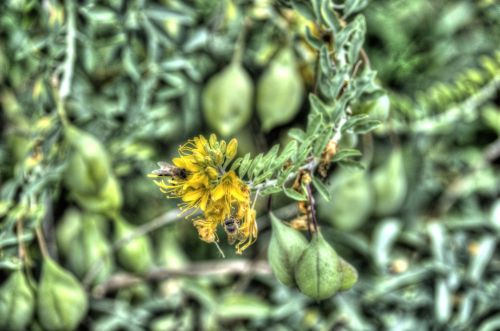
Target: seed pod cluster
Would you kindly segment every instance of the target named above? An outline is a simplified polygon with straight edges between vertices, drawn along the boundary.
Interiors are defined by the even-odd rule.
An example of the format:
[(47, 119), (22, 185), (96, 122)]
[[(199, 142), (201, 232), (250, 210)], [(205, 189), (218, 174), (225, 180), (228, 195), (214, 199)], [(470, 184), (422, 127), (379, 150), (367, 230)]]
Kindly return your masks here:
[(296, 286), (301, 292), (310, 297), (319, 300), (325, 299), (334, 295), (339, 291), (344, 291), (353, 287), (357, 280), (357, 273), (354, 267), (338, 256), (335, 250), (330, 246), (319, 232), (315, 232), (312, 240), (308, 243), (301, 233), (285, 225), (271, 213), (270, 215), (273, 231), (268, 250), (268, 260), (274, 275), (284, 284), (291, 287)]
[(39, 322), (44, 329), (57, 331), (58, 330), (74, 330), (86, 314), (88, 306), (87, 297), (83, 289), (78, 281), (71, 273), (60, 266), (54, 261), (49, 258), (45, 258), (42, 268), (42, 272), (38, 288), (37, 299), (37, 314)]
[(122, 204), (122, 194), (117, 180), (111, 171), (111, 166), (104, 147), (96, 137), (73, 126), (66, 126), (65, 133), (66, 140), (71, 148), (68, 164), (64, 174), (64, 182), (71, 192), (76, 201), (82, 208), (96, 212), (114, 211), (120, 209)]
[(22, 271), (15, 271), (0, 289), (0, 330), (7, 330), (18, 331), (25, 330), (27, 326), (32, 320), (35, 306), (35, 301), (34, 296)]

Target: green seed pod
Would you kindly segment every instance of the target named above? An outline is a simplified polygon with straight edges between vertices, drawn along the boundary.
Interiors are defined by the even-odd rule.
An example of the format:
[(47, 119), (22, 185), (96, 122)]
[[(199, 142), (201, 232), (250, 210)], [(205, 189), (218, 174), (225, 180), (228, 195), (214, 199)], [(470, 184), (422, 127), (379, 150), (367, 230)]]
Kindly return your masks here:
[(65, 215), (62, 222), (57, 231), (57, 236), (59, 247), (64, 249), (60, 250), (67, 262), (68, 267), (72, 271), (79, 277), (84, 277), (94, 266), (99, 265), (99, 271), (95, 279), (98, 282), (104, 281), (111, 272), (113, 267), (113, 261), (110, 252), (110, 246), (101, 230), (100, 223), (106, 221), (102, 217), (96, 214), (87, 213), (82, 215), (74, 210), (69, 210)]
[(107, 179), (106, 183), (98, 193), (90, 195), (74, 192), (73, 196), (80, 206), (86, 210), (98, 213), (103, 213), (112, 214), (112, 212), (120, 210), (123, 202), (122, 193), (119, 184), (118, 180), (114, 176), (110, 174)]
[(78, 281), (72, 274), (61, 267), (54, 261), (47, 257), (43, 263), (41, 278), (38, 289), (37, 302), (37, 313), (40, 324), (47, 330), (74, 330), (86, 314), (88, 306), (86, 294)]
[(268, 259), (271, 269), (278, 280), (289, 287), (295, 286), (294, 271), (297, 261), (307, 246), (307, 242), (301, 233), (285, 225), (272, 213), (270, 213), (270, 217), (272, 226), (272, 234), (268, 250)]
[(239, 63), (233, 63), (212, 77), (208, 82), (203, 92), (202, 97), (203, 113), (208, 125), (221, 135), (226, 137), (234, 134), (244, 127), (250, 119), (252, 114), (253, 84), (250, 77)]
[(301, 292), (310, 297), (319, 300), (325, 299), (331, 297), (341, 288), (343, 277), (340, 259), (335, 251), (324, 239), (320, 233), (317, 233), (302, 254), (297, 263), (295, 269), (295, 278), (297, 285)]
[(72, 126), (68, 126), (65, 131), (65, 135), (68, 142), (73, 149), (69, 162), (64, 175), (64, 179), (66, 184), (71, 191), (75, 193), (92, 194), (100, 191), (106, 182), (110, 172), (110, 164), (105, 149), (99, 140), (90, 134), (76, 128)]
[(25, 330), (27, 326), (31, 321), (33, 316), (35, 303), (33, 294), (22, 271), (14, 271), (0, 290), (0, 330), (10, 330), (15, 331), (20, 330)]
[(332, 178), (328, 187), (330, 194), (333, 197), (330, 202), (323, 199), (318, 200), (318, 214), (320, 218), (328, 221), (338, 229), (345, 231), (352, 231), (357, 229), (362, 226), (367, 219), (371, 211), (373, 202), (373, 193), (367, 176), (365, 172), (361, 171), (339, 170)]
[(387, 216), (395, 212), (400, 208), (404, 201), (407, 189), (407, 184), (403, 160), (402, 149), (395, 149), (392, 153), (387, 161), (377, 169), (374, 172), (372, 176), (372, 182), (376, 197), (374, 211), (379, 216)]
[(257, 91), (257, 111), (262, 124), (263, 131), (266, 132), (277, 126), (287, 123), (295, 117), (299, 111), (302, 103), (304, 92), (303, 83), (299, 72), (297, 68), (295, 57), (291, 48), (284, 48), (271, 63), (258, 82)]
[(356, 269), (350, 264), (342, 258), (340, 258), (340, 263), (343, 277), (341, 286), (339, 290), (341, 291), (345, 291), (351, 289), (357, 281), (358, 279), (358, 273)]
[[(122, 267), (129, 271), (137, 273), (143, 273), (147, 272), (153, 263), (151, 244), (148, 237), (144, 236), (140, 236), (129, 241), (119, 248), (117, 254), (118, 261)], [(122, 240), (126, 238), (134, 232), (134, 227), (128, 223), (121, 217), (117, 217), (114, 222), (115, 226), (116, 240)]]

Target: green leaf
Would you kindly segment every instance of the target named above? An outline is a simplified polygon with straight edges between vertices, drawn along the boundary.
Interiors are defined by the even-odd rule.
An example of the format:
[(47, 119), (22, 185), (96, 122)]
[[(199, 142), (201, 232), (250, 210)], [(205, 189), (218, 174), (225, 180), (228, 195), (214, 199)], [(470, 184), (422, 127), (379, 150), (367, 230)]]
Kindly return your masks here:
[(326, 130), (321, 134), (320, 134), (318, 138), (315, 142), (313, 148), (313, 155), (317, 157), (321, 156), (321, 155), (325, 148), (331, 138), (331, 130)]
[(346, 18), (352, 14), (360, 11), (365, 7), (367, 6), (368, 2), (368, 0), (346, 0), (345, 4), (344, 13), (343, 17)]
[(282, 191), (282, 188), (278, 186), (272, 186), (260, 191), (260, 194), (263, 196), (274, 194)]
[(240, 167), (239, 165), (239, 169), (238, 174), (240, 178), (243, 178), (247, 172), (248, 169), (251, 163), (250, 157), (251, 157), (250, 153), (248, 153), (243, 157)]
[(310, 93), (309, 96), (309, 100), (313, 111), (314, 111), (322, 115), (323, 116), (327, 116), (328, 114), (328, 107), (314, 94)]
[(335, 155), (332, 160), (332, 162), (337, 162), (349, 157), (354, 157), (361, 156), (362, 154), (359, 150), (355, 149), (343, 149), (338, 152)]
[(302, 130), (298, 128), (293, 128), (288, 131), (288, 135), (292, 138), (300, 142), (301, 142), (305, 139), (306, 133)]
[(306, 39), (310, 45), (314, 48), (318, 50), (321, 48), (322, 44), (322, 42), (315, 37), (313, 35), (309, 27), (306, 27)]
[(370, 121), (366, 121), (355, 126), (355, 127), (353, 130), (354, 133), (359, 134), (365, 134), (373, 130), (378, 127), (381, 123), (381, 121), (377, 120), (368, 120)]
[(366, 120), (368, 119), (368, 115), (366, 114), (358, 114), (360, 115), (355, 115), (349, 118), (342, 128), (342, 132), (344, 132), (349, 129), (360, 123), (364, 120)]
[(288, 188), (284, 188), (284, 193), (290, 198), (297, 201), (305, 201), (307, 200), (307, 196), (305, 194), (301, 193), (298, 192), (293, 189)]
[(319, 113), (310, 113), (308, 117), (308, 121), (306, 130), (307, 136), (312, 136), (316, 135), (319, 131), (323, 123), (323, 119), (321, 114)]
[(293, 8), (306, 18), (311, 21), (315, 21), (315, 16), (313, 10), (309, 4), (308, 2), (305, 2), (297, 0), (293, 0), (291, 4)]
[(326, 201), (330, 201), (330, 195), (328, 190), (324, 183), (320, 181), (317, 177), (312, 177), (312, 181), (313, 185), (316, 189)]
[(249, 166), (247, 174), (250, 179), (251, 179), (255, 176), (260, 172), (262, 168), (262, 164), (261, 164), (263, 157), (263, 153), (261, 153), (254, 158), (250, 166)]
[(243, 158), (241, 157), (239, 157), (235, 160), (234, 160), (230, 168), (230, 171), (234, 171), (239, 167), (242, 162)]
[(359, 161), (357, 161), (349, 160), (346, 159), (344, 160), (339, 161), (339, 165), (343, 168), (347, 169), (351, 169), (364, 170), (365, 168), (365, 166)]

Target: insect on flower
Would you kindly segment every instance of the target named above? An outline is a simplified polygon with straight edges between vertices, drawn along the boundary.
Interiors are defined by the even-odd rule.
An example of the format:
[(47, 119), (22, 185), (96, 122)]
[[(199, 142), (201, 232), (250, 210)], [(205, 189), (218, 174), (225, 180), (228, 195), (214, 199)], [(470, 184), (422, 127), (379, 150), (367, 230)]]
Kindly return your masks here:
[(247, 184), (232, 170), (226, 170), (236, 155), (237, 141), (233, 138), (228, 144), (223, 140), (218, 141), (216, 135), (211, 135), (208, 140), (202, 136), (195, 137), (178, 148), (179, 156), (172, 160), (173, 165), (166, 162), (159, 162), (160, 169), (154, 170), (149, 176), (156, 179), (155, 183), (168, 198), (179, 198), (184, 202), (179, 206), (182, 212), (190, 211), (189, 216), (201, 211), (202, 215), (193, 221), (201, 240), (211, 243), (218, 243), (217, 230), (218, 225), (222, 226), (226, 233), (229, 245), (235, 245), (238, 255), (256, 240), (258, 230), (254, 211), (250, 203), (250, 190)]
[(164, 161), (161, 161), (157, 163), (160, 168), (156, 170), (152, 171), (152, 174), (158, 176), (174, 177), (178, 177), (182, 179), (186, 179), (188, 174), (188, 172), (184, 169), (176, 167)]

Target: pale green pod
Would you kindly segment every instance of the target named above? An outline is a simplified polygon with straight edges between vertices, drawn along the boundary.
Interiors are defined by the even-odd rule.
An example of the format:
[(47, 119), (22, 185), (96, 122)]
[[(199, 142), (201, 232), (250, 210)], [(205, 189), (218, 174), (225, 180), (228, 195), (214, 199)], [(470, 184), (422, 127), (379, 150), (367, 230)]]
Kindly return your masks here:
[(269, 245), (268, 252), (268, 259), (271, 269), (278, 280), (284, 284), (291, 287), (295, 285), (294, 274), (295, 266), (299, 258), (307, 246), (307, 242), (303, 235), (298, 231), (284, 224), (273, 214), (273, 213), (269, 213), (272, 226), (272, 234)]
[(407, 187), (407, 183), (404, 166), (402, 150), (398, 148), (394, 150), (384, 164), (374, 171), (372, 178), (372, 183), (375, 193), (375, 202), (374, 211), (379, 216), (388, 216), (399, 210), (403, 203), (406, 195)]
[(323, 199), (318, 200), (318, 214), (320, 218), (328, 221), (338, 229), (345, 231), (352, 231), (358, 229), (364, 224), (371, 212), (373, 204), (373, 194), (369, 179), (364, 171), (339, 170), (331, 179), (328, 189), (332, 198), (330, 202)]
[(98, 192), (105, 184), (110, 173), (110, 163), (104, 147), (100, 141), (92, 135), (73, 126), (68, 126), (65, 130), (65, 136), (73, 151), (64, 175), (65, 182), (69, 189), (75, 192), (86, 194), (90, 194)]
[(345, 291), (350, 289), (354, 286), (358, 279), (358, 273), (356, 269), (350, 264), (342, 258), (340, 258), (340, 262), (342, 273), (342, 282), (339, 290), (341, 291)]
[[(118, 261), (122, 267), (129, 271), (137, 273), (146, 273), (153, 264), (153, 256), (151, 244), (147, 236), (139, 236), (123, 244), (117, 251), (117, 257)], [(123, 240), (133, 233), (135, 229), (134, 226), (128, 223), (122, 217), (117, 217), (114, 222), (115, 226), (116, 240)]]
[(45, 258), (43, 263), (42, 270), (37, 296), (37, 315), (40, 323), (46, 330), (61, 331), (75, 330), (80, 322), (86, 314), (88, 307), (87, 295), (76, 278), (68, 271), (64, 269), (55, 262), (49, 258)]
[(383, 122), (387, 121), (390, 113), (390, 105), (391, 105), (389, 96), (386, 94), (377, 94), (364, 101), (352, 107), (353, 114), (367, 114), (371, 119), (376, 120)]
[(340, 259), (335, 251), (324, 239), (320, 233), (316, 233), (314, 237), (297, 262), (295, 269), (295, 279), (298, 287), (301, 292), (310, 297), (319, 300), (325, 299), (330, 297), (337, 293), (342, 285), (343, 278), (342, 267)]
[(95, 194), (85, 194), (77, 192), (73, 192), (73, 195), (76, 201), (83, 209), (98, 213), (111, 214), (120, 210), (123, 202), (122, 192), (116, 177), (110, 174), (107, 179), (105, 184), (100, 191)]
[(304, 95), (304, 88), (300, 73), (298, 70), (295, 57), (291, 48), (284, 48), (273, 60), (260, 79), (257, 86), (257, 109), (258, 115), (262, 123), (262, 129), (266, 132), (277, 126), (288, 123), (298, 114)]
[(252, 103), (254, 90), (253, 83), (250, 77), (239, 63), (234, 62), (215, 75), (209, 80), (204, 89), (202, 95), (203, 114), (208, 125), (224, 137), (231, 136), (247, 125), (252, 115)]
[(34, 296), (22, 271), (14, 271), (9, 277), (9, 278), (0, 289), (0, 330), (5, 330), (20, 331), (25, 330), (32, 320), (35, 306), (35, 301)]

